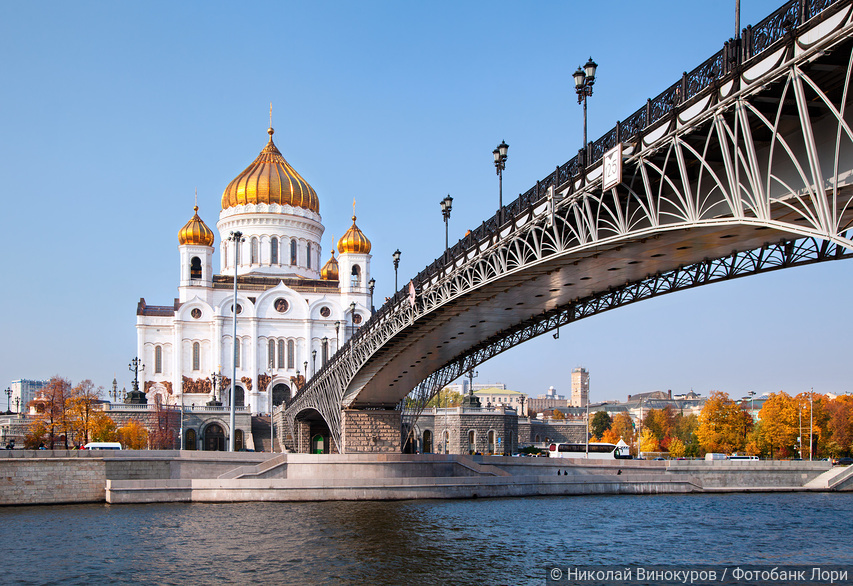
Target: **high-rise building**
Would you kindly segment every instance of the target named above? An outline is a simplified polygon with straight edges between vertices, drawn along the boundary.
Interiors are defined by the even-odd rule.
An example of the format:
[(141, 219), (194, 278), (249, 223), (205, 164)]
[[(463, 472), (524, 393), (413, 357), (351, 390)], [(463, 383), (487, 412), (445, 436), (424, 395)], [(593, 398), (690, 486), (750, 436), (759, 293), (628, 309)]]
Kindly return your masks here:
[(584, 367), (577, 367), (572, 370), (571, 381), (572, 379), (571, 406), (576, 407), (586, 407), (589, 401), (589, 373)]
[(27, 404), (35, 398), (37, 393), (48, 384), (49, 381), (41, 381), (25, 379), (19, 379), (11, 382), (11, 387), (12, 393), (9, 399), (9, 409), (15, 411), (16, 409), (20, 412), (26, 411)]

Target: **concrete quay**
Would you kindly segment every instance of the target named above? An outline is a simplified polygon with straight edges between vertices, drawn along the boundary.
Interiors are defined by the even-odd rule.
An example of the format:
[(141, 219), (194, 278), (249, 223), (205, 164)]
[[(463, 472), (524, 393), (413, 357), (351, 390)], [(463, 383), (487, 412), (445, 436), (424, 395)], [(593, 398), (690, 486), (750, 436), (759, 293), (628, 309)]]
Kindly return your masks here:
[(833, 468), (826, 462), (756, 461), (677, 461), (595, 460), (442, 455), (365, 454), (357, 455), (327, 455), (169, 451), (86, 452), (57, 450), (53, 451), (0, 451), (0, 505), (100, 502), (115, 503), (365, 500), (508, 497), (547, 495), (802, 491), (853, 490), (853, 467)]

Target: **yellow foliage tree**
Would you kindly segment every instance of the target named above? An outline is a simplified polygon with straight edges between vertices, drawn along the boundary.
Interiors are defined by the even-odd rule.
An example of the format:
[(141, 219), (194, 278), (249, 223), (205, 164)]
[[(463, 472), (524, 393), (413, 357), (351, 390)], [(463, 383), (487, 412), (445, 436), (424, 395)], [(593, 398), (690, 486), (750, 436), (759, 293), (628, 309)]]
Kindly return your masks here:
[(798, 405), (794, 398), (781, 390), (779, 393), (773, 393), (764, 403), (759, 414), (761, 422), (759, 429), (759, 440), (771, 457), (780, 452), (784, 456), (796, 455), (797, 447), (797, 437), (799, 432)]
[(94, 412), (92, 416), (90, 430), (90, 441), (100, 442), (113, 441), (117, 441), (117, 427), (115, 422), (106, 413), (102, 412)]
[(91, 380), (86, 379), (73, 388), (70, 395), (66, 401), (66, 409), (68, 424), (77, 444), (83, 445), (91, 441), (95, 413), (103, 413), (97, 408), (102, 388), (95, 389)]
[(608, 429), (603, 432), (600, 442), (602, 442), (615, 444), (619, 442), (620, 436), (612, 429)]
[(123, 426), (117, 430), (118, 440), (128, 449), (140, 450), (147, 448), (148, 440), (148, 433), (145, 427), (136, 419), (131, 419)]
[(702, 448), (708, 452), (719, 452), (730, 453), (743, 450), (746, 444), (747, 437), (752, 427), (752, 418), (723, 392), (713, 391), (699, 415), (699, 424), (696, 434)]
[(686, 446), (681, 440), (677, 438), (673, 438), (669, 444), (669, 452), (671, 457), (676, 458), (680, 458), (685, 456), (686, 450)]
[(463, 397), (461, 393), (452, 391), (447, 387), (445, 387), (435, 396), (429, 400), (426, 406), (430, 408), (437, 407), (441, 408), (450, 407), (455, 407), (461, 405)]
[(640, 449), (644, 452), (656, 452), (660, 451), (660, 447), (659, 442), (653, 430), (646, 428), (641, 431), (640, 436)]

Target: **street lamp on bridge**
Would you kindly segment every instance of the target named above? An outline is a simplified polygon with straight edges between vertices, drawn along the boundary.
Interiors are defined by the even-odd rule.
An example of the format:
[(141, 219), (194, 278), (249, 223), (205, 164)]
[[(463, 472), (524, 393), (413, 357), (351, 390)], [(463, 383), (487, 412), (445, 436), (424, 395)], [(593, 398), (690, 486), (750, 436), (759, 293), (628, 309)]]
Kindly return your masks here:
[(4, 392), (7, 396), (7, 414), (11, 414), (10, 402), (11, 396), (13, 392), (11, 389), (7, 387)]
[(584, 165), (588, 164), (587, 157), (587, 98), (593, 94), (592, 86), (594, 85), (597, 65), (590, 56), (588, 61), (583, 67), (583, 69), (579, 66), (573, 76), (578, 97), (578, 104), (583, 104), (583, 114), (584, 118), (583, 127), (583, 161)]
[(502, 192), (502, 172), (505, 168), (506, 164), (508, 148), (509, 145), (503, 140), (493, 151), (494, 163), (496, 168), (496, 172), (499, 178), (499, 206), (498, 210), (499, 214), (499, 221), (502, 221), (503, 217)]
[(395, 295), (398, 290), (398, 284), (397, 277), (399, 264), (400, 262), (401, 252), (398, 248), (392, 255), (394, 268), (395, 272)]
[(373, 298), (375, 285), (375, 279), (371, 278), (368, 282), (368, 286), (370, 294), (371, 317), (375, 312), (374, 302)]
[(448, 194), (444, 199), (440, 201), (441, 210), (445, 225), (445, 251), (446, 253), (449, 247), (448, 234), (448, 224), (451, 213), (452, 205), (453, 198)]

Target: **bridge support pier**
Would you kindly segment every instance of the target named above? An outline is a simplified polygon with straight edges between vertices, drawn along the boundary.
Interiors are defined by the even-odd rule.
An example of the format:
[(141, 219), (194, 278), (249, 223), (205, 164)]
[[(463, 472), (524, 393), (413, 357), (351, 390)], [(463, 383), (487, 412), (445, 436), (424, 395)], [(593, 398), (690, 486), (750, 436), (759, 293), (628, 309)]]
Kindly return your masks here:
[(342, 411), (342, 422), (343, 452), (348, 454), (365, 453), (401, 453), (401, 436), (402, 414), (400, 410), (364, 410), (348, 409)]

